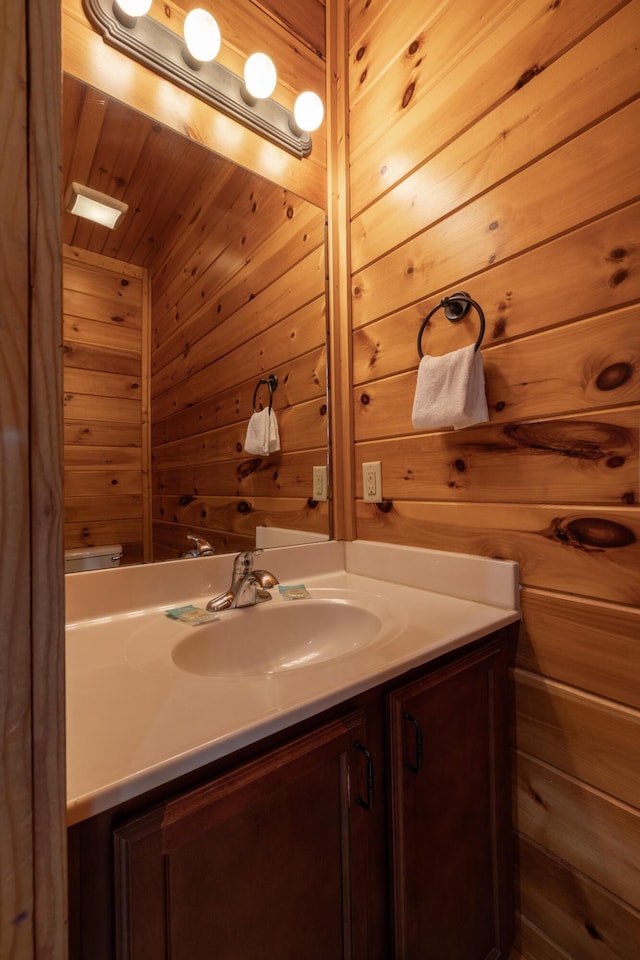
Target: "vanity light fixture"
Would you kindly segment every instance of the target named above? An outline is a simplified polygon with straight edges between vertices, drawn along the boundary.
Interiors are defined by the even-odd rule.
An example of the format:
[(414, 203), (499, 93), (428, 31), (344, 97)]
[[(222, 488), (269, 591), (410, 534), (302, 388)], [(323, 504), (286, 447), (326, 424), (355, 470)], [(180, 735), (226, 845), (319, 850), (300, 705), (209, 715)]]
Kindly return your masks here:
[(201, 8), (191, 9), (184, 20), (184, 37), (188, 55), (185, 59), (188, 65), (196, 69), (200, 69), (202, 63), (207, 63), (215, 59), (220, 49), (221, 43), (221, 34), (217, 23), (211, 14)]
[[(243, 79), (215, 60), (221, 43), (220, 32), (214, 18), (205, 9), (192, 10), (185, 19), (185, 40), (153, 18), (144, 15), (150, 7), (150, 0), (83, 0), (83, 6), (88, 19), (107, 43), (169, 81), (174, 83), (299, 158), (309, 155), (312, 146), (310, 132), (321, 124), (324, 112), (321, 98), (311, 91), (300, 95), (296, 102), (295, 115), (271, 98), (277, 79), (275, 66), (265, 54), (253, 54), (247, 62)], [(313, 107), (311, 114), (304, 107), (310, 100)]]
[(275, 89), (277, 78), (277, 72), (272, 60), (264, 53), (259, 52), (253, 54), (247, 59), (244, 69), (244, 87), (252, 102), (270, 97)]
[(85, 218), (110, 229), (114, 229), (128, 209), (128, 205), (123, 202), (87, 186), (72, 181), (65, 197), (65, 209), (72, 214)]
[(113, 0), (113, 7), (114, 13), (121, 23), (127, 26), (133, 26), (138, 18), (147, 14), (151, 6), (152, 0)]
[(322, 101), (318, 95), (310, 91), (306, 91), (298, 96), (294, 105), (294, 123), (295, 127), (301, 130), (312, 132), (318, 128), (322, 122), (324, 114), (324, 109)]

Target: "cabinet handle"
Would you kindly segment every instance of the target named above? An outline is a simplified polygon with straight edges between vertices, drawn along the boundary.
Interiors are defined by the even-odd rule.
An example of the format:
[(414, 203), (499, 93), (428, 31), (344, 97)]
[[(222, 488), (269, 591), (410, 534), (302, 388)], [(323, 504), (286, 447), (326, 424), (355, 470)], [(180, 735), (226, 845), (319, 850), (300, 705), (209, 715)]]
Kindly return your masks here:
[(404, 711), (403, 718), (415, 726), (416, 734), (416, 760), (415, 764), (408, 761), (404, 762), (404, 768), (415, 774), (419, 774), (422, 768), (423, 752), (423, 736), (421, 726), (417, 719), (407, 712)]
[(370, 810), (372, 807), (374, 794), (375, 780), (373, 760), (370, 752), (358, 739), (354, 743), (354, 747), (358, 750), (364, 753), (367, 761), (367, 798), (366, 802), (358, 793), (354, 801), (365, 810)]

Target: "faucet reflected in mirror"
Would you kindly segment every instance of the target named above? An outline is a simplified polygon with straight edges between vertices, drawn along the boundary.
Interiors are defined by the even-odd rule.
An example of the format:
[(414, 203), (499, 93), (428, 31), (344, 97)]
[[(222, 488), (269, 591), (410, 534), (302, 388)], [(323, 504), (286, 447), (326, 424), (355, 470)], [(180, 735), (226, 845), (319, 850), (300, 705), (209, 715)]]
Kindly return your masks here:
[[(65, 549), (121, 543), (124, 563), (178, 558), (198, 550), (198, 539), (216, 553), (253, 551), (257, 528), (279, 528), (279, 544), (288, 534), (325, 539), (330, 533), (329, 503), (313, 500), (313, 468), (328, 463), (326, 305), (324, 211), (66, 75), (63, 106), (63, 189), (74, 181), (115, 197), (129, 206), (115, 231), (63, 213), (64, 312)], [(280, 451), (263, 457), (246, 454), (244, 443), (256, 382), (270, 372), (277, 374), (279, 388), (273, 399), (280, 432)], [(256, 408), (269, 401), (264, 390)]]

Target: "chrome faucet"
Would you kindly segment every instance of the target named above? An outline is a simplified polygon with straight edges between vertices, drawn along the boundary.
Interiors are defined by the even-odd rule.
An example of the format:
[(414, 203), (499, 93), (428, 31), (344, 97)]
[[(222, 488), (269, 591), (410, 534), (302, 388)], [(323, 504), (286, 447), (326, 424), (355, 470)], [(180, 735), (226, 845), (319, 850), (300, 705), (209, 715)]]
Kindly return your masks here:
[(232, 581), (228, 590), (207, 603), (207, 609), (213, 611), (250, 606), (273, 599), (268, 591), (279, 583), (277, 578), (267, 570), (254, 569), (254, 553), (250, 551), (243, 551), (235, 557), (233, 566)]
[(208, 556), (214, 555), (215, 549), (208, 541), (193, 534), (187, 534), (185, 539), (193, 541), (194, 547), (182, 554), (182, 558), (186, 558)]

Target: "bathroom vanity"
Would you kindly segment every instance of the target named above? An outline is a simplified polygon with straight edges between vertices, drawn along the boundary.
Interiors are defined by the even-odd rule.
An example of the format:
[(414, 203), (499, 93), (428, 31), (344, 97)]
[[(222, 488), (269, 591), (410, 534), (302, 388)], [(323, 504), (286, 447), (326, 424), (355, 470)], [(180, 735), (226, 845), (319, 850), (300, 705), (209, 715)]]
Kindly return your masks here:
[[(69, 845), (71, 958), (268, 960), (349, 958), (410, 960), (430, 956), (463, 960), (507, 957), (513, 923), (507, 684), (508, 653), (518, 621), (515, 564), (383, 545), (331, 543), (269, 551), (268, 566), (283, 583), (304, 583), (311, 597), (287, 603), (278, 595), (264, 609), (229, 611), (228, 625), (245, 617), (248, 647), (263, 634), (254, 659), (235, 658), (240, 632), (226, 651), (222, 630), (210, 642), (220, 641), (221, 659), (210, 658), (202, 631), (224, 627), (224, 620), (196, 628), (172, 622), (151, 601), (158, 588), (144, 569), (79, 575), (69, 585)], [(230, 557), (166, 563), (156, 571), (180, 596), (201, 606), (222, 588)], [(107, 616), (101, 606), (106, 576), (122, 607)], [(288, 650), (284, 659), (270, 652), (272, 621)], [(342, 617), (346, 625), (343, 648), (334, 644)], [(137, 573), (138, 584), (124, 583), (123, 574)], [(197, 591), (184, 592), (186, 576)]]

